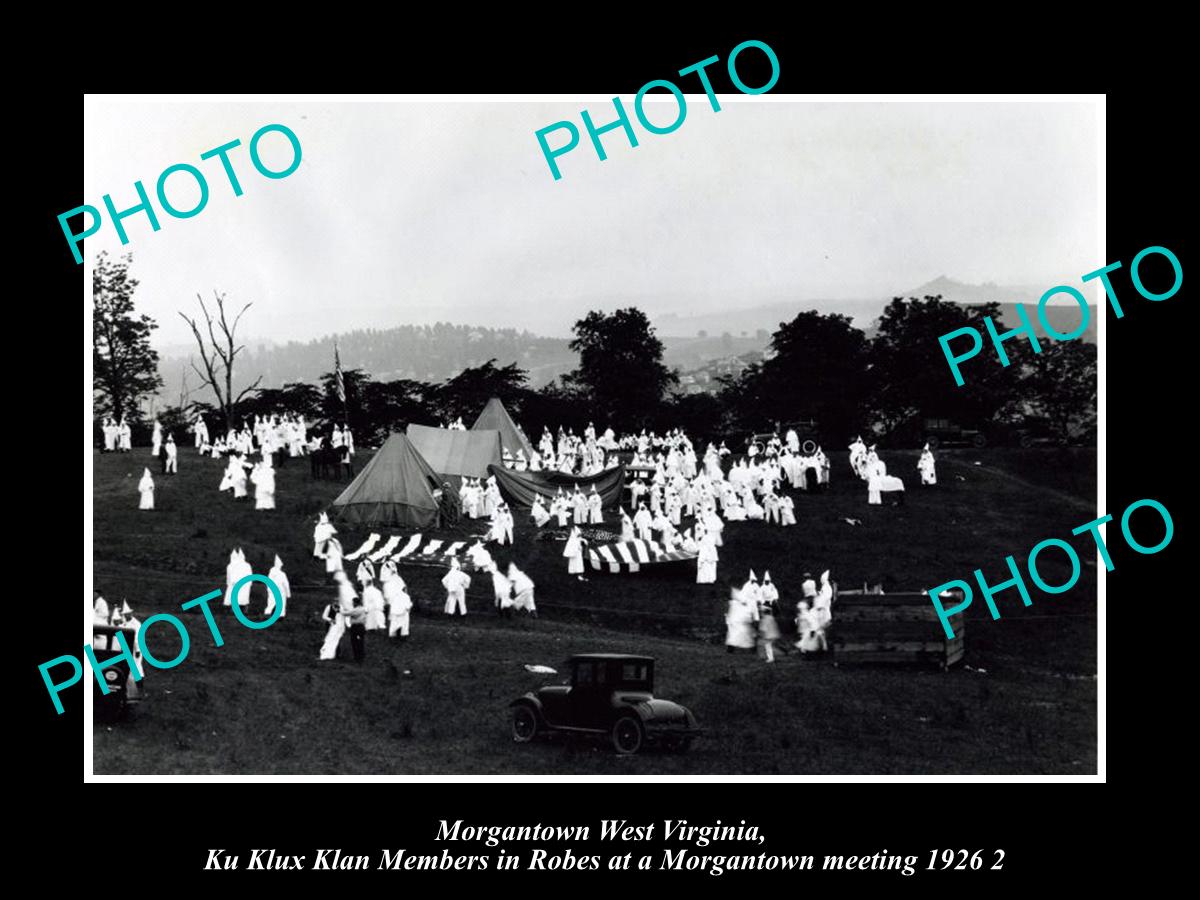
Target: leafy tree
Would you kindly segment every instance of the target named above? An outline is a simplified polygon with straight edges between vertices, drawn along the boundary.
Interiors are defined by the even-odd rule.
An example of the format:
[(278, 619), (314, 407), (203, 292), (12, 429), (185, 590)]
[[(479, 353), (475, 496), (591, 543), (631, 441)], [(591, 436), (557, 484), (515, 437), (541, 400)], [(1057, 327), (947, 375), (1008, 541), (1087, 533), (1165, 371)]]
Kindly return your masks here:
[(282, 388), (259, 388), (252, 399), (243, 401), (240, 411), (245, 415), (268, 415), (272, 413), (288, 413), (302, 416), (308, 420), (319, 418), (323, 412), (323, 394), (315, 385), (299, 382), (286, 383)]
[(1095, 427), (1097, 412), (1096, 402), (1097, 380), (1097, 346), (1080, 340), (1055, 341), (1044, 339), (1041, 354), (1028, 356), (1023, 367), (1019, 388), (1026, 410), (1045, 419), (1055, 431), (1058, 438), (1064, 444), (1089, 432)]
[[(964, 427), (985, 427), (1011, 400), (1017, 385), (1019, 369), (1002, 368), (991, 349), (984, 323), (986, 315), (998, 320), (999, 304), (991, 303), (964, 306), (945, 301), (939, 296), (926, 296), (923, 300), (894, 298), (880, 317), (877, 334), (871, 344), (871, 406), (884, 431), (911, 430), (915, 439), (923, 429), (925, 417), (947, 418)], [(984, 335), (984, 348), (964, 373), (965, 385), (956, 386), (938, 339), (941, 335), (968, 325)], [(1033, 351), (1024, 340), (1011, 340), (1004, 345), (1011, 361), (1020, 362)]]
[(580, 360), (578, 368), (563, 378), (565, 385), (579, 389), (588, 397), (598, 429), (610, 425), (619, 430), (653, 425), (666, 390), (678, 381), (677, 375), (662, 363), (663, 346), (643, 311), (631, 306), (608, 314), (594, 310), (573, 325), (575, 337), (569, 344), (570, 349), (578, 353)]
[(445, 420), (453, 420), (461, 416), (468, 427), (479, 414), (490, 397), (498, 397), (515, 414), (519, 413), (519, 407), (528, 379), (527, 373), (514, 363), (503, 367), (496, 367), (496, 359), (490, 359), (481, 366), (465, 368), (462, 372), (438, 386), (432, 398), (441, 417)]
[(138, 401), (162, 388), (162, 381), (158, 372), (159, 354), (150, 346), (150, 334), (158, 326), (148, 315), (135, 315), (133, 296), (139, 282), (128, 274), (133, 256), (127, 255), (114, 262), (103, 251), (97, 258), (93, 274), (93, 388), (96, 414), (116, 417), (137, 416)]
[(757, 429), (802, 418), (815, 418), (824, 434), (838, 441), (863, 424), (868, 391), (869, 345), (864, 333), (853, 326), (850, 317), (838, 314), (823, 315), (815, 311), (804, 311), (789, 322), (782, 323), (771, 339), (771, 357), (752, 366), (725, 387), (723, 395), (740, 424), (746, 428)]
[(344, 404), (337, 393), (335, 371), (327, 372), (320, 375), (321, 395), (320, 412), (323, 426), (330, 429), (335, 424), (349, 424), (354, 434), (360, 432), (367, 425), (367, 411), (364, 400), (365, 387), (371, 380), (371, 376), (360, 368), (342, 369), (345, 398)]
[(367, 381), (363, 386), (363, 396), (366, 415), (361, 427), (360, 442), (365, 443), (381, 443), (392, 431), (403, 431), (410, 422), (433, 425), (432, 417), (425, 399), (433, 390), (431, 386), (423, 382), (402, 379), (388, 382)]

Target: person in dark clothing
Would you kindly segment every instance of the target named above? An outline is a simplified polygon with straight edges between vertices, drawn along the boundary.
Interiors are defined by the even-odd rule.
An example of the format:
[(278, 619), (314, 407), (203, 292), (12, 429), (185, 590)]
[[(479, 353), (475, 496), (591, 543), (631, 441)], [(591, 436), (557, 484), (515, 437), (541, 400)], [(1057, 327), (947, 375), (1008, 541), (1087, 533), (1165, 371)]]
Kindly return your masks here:
[(365, 656), (365, 626), (366, 610), (362, 597), (355, 596), (352, 606), (347, 614), (349, 638), (353, 657), (356, 663), (362, 663)]

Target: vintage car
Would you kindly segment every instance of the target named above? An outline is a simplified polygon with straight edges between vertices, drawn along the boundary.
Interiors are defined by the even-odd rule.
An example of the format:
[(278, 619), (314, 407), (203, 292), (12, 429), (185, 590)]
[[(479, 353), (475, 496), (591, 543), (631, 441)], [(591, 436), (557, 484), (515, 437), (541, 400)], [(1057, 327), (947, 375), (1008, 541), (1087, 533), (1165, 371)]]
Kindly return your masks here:
[[(135, 679), (128, 662), (123, 659), (105, 668), (101, 671), (109, 692), (103, 693), (98, 681), (94, 682), (93, 695), (94, 701), (93, 710), (96, 717), (106, 721), (116, 721), (124, 715), (128, 706), (140, 702), (142, 691), (139, 680)], [(136, 647), (136, 629), (126, 626), (117, 626), (93, 623), (93, 652), (98, 663), (102, 663), (120, 654), (121, 648), (116, 635), (119, 631), (123, 634), (127, 646), (132, 650)]]
[(649, 745), (677, 752), (685, 752), (700, 731), (692, 712), (677, 703), (652, 697), (654, 658), (634, 655), (598, 653), (575, 655), (567, 661), (571, 673), (569, 684), (546, 686), (512, 701), (512, 736), (517, 743), (526, 743), (541, 735), (556, 733), (603, 735), (609, 737), (617, 754), (633, 754)]

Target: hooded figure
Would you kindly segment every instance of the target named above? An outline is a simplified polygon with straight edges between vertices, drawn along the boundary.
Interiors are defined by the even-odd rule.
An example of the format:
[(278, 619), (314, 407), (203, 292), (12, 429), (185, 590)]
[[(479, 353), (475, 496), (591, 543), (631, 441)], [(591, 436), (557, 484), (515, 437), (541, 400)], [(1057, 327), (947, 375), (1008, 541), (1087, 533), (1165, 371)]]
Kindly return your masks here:
[(594, 525), (598, 525), (603, 524), (603, 503), (601, 495), (597, 491), (594, 483), (587, 501), (589, 510), (589, 524)]
[(337, 599), (326, 606), (322, 618), (330, 624), (319, 652), (319, 660), (335, 660), (338, 646), (347, 626), (347, 615), (353, 607), (357, 595), (344, 572), (340, 570), (333, 575), (338, 594)]
[(165, 454), (163, 462), (163, 470), (164, 474), (177, 474), (177, 468), (178, 450), (172, 434), (168, 434), (164, 448)]
[(716, 581), (718, 554), (714, 536), (711, 532), (705, 531), (698, 544), (697, 575), (696, 584), (710, 584)]
[(537, 527), (541, 529), (551, 517), (543, 504), (541, 495), (537, 495), (531, 509), (531, 515)]
[(313, 533), (314, 547), (313, 556), (317, 558), (323, 558), (325, 554), (327, 542), (337, 533), (336, 529), (330, 522), (327, 513), (321, 512)]
[(402, 639), (406, 639), (409, 633), (410, 617), (412, 602), (407, 592), (405, 582), (396, 570), (395, 565), (389, 562), (384, 565), (381, 573), (384, 599), (388, 610), (388, 625), (389, 637), (395, 637), (398, 631)]
[(536, 617), (536, 609), (534, 601), (534, 583), (529, 576), (519, 569), (514, 563), (510, 563), (507, 576), (512, 585), (514, 597), (513, 606), (518, 609), (524, 609), (532, 616)]
[(255, 486), (255, 510), (271, 509), (275, 509), (275, 473), (271, 463), (271, 458), (269, 454), (264, 453), (263, 459), (252, 470), (251, 479)]
[(452, 558), (449, 570), (442, 580), (442, 585), (446, 589), (447, 595), (444, 611), (446, 615), (453, 615), (457, 608), (459, 615), (466, 616), (465, 592), (470, 586), (471, 578), (463, 571), (457, 558)]
[(148, 468), (144, 468), (144, 472), (138, 484), (138, 490), (140, 494), (139, 510), (154, 510), (154, 482)]
[(493, 562), (490, 566), (489, 570), (491, 574), (494, 592), (494, 603), (498, 612), (505, 615), (514, 603), (511, 598), (512, 584), (508, 579), (499, 569), (497, 565)]
[(755, 624), (758, 617), (757, 604), (748, 603), (738, 588), (731, 588), (729, 601), (725, 620), (727, 628), (726, 643), (727, 653), (738, 649), (753, 649), (755, 645)]
[(635, 536), (633, 521), (622, 508), (620, 512), (621, 518), (621, 541), (626, 542), (634, 540)]
[(778, 593), (771, 582), (769, 572), (765, 572), (763, 582), (758, 591), (758, 610), (759, 614), (758, 635), (766, 662), (773, 663), (774, 659), (774, 641), (780, 637), (780, 631), (775, 616)]
[(833, 596), (833, 589), (829, 577), (829, 570), (825, 570), (821, 576), (821, 585), (815, 596), (812, 605), (812, 611), (817, 625), (823, 632), (831, 621), (831, 607)]
[[(287, 603), (290, 598), (291, 592), (289, 579), (283, 567), (283, 563), (280, 557), (276, 554), (273, 566), (267, 576), (278, 587), (281, 598), (279, 617), (283, 618), (286, 614)], [(268, 590), (268, 597), (264, 615), (269, 616), (274, 612), (276, 604), (274, 592)]]
[(152, 457), (159, 457), (163, 440), (162, 426), (156, 417), (153, 422), (152, 443)]
[(579, 530), (576, 526), (571, 530), (562, 555), (569, 560), (568, 567), (568, 574), (581, 575), (584, 571), (582, 540)]
[[(227, 607), (232, 607), (234, 586), (246, 576), (253, 574), (253, 570), (245, 558), (242, 550), (239, 548), (231, 551), (230, 560), (227, 566), (227, 585), (223, 605)], [(244, 607), (249, 603), (251, 583), (247, 582), (238, 590), (236, 600), (239, 606)]]
[(757, 607), (760, 601), (761, 593), (757, 577), (751, 568), (747, 581), (743, 585), (741, 589), (741, 595), (744, 602), (749, 603), (753, 603)]
[(934, 457), (927, 442), (918, 461), (917, 468), (921, 476), (921, 485), (937, 485)]
[(367, 579), (362, 585), (362, 591), (363, 605), (366, 611), (364, 623), (364, 631), (384, 630), (387, 626), (384, 610), (384, 598), (380, 588), (375, 585), (373, 579)]
[(827, 649), (824, 629), (820, 627), (807, 602), (802, 599), (798, 605), (797, 626), (799, 638), (794, 645), (803, 653), (815, 652)]

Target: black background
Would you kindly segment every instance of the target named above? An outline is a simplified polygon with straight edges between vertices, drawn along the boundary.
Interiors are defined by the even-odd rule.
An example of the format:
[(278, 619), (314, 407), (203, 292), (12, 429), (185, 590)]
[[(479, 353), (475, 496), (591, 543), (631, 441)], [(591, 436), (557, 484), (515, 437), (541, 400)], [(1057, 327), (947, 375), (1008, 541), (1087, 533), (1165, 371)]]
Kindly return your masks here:
[[(59, 881), (104, 890), (104, 860), (136, 867), (138, 889), (267, 890), (285, 884), (335, 890), (423, 885), (528, 890), (531, 885), (711, 888), (805, 887), (972, 891), (1030, 886), (1085, 889), (1103, 883), (1111, 864), (1134, 865), (1127, 820), (1116, 822), (1107, 787), (1080, 786), (1067, 798), (1064, 786), (919, 782), (904, 784), (787, 784), (749, 776), (718, 783), (313, 783), (83, 784), (81, 690), (68, 691), (69, 713), (55, 717), (35, 665), (78, 648), (79, 603), (72, 585), (41, 593), (20, 641), (13, 692), (28, 709), (27, 723), (8, 732), (24, 757), (11, 787), (24, 801), (21, 846), (34, 850)], [(1107, 311), (1108, 504), (1114, 519), (1133, 500), (1152, 496), (1170, 509), (1177, 529), (1171, 546), (1153, 557), (1125, 551), (1115, 521), (1108, 530), (1117, 570), (1107, 576), (1108, 603), (1138, 604), (1139, 631), (1154, 633), (1155, 599), (1169, 592), (1169, 568), (1188, 539), (1180, 428), (1192, 418), (1185, 289), (1168, 301), (1153, 304), (1136, 296), (1128, 279), (1129, 260), (1146, 245), (1169, 246), (1188, 269), (1182, 224), (1185, 143), (1179, 134), (1179, 103), (1161, 69), (1167, 52), (1120, 65), (1097, 44), (1076, 28), (1044, 20), (948, 38), (940, 21), (902, 34), (900, 22), (842, 23), (796, 21), (743, 29), (698, 27), (653, 35), (621, 16), (595, 27), (568, 26), (552, 8), (535, 25), (472, 23), (471, 33), (416, 29), (369, 53), (356, 26), (352, 51), (330, 49), (351, 39), (335, 32), (298, 41), (290, 24), (263, 33), (277, 40), (220, 42), (186, 63), (94, 69), (90, 91), (326, 91), (599, 93), (628, 99), (642, 84), (715, 54), (723, 61), (709, 69), (717, 93), (731, 92), (723, 64), (731, 47), (748, 38), (763, 40), (779, 55), (782, 76), (772, 92), (1108, 92), (1107, 256), (1126, 265), (1113, 276), (1127, 315), (1118, 321)], [(439, 819), (485, 824), (597, 824), (603, 818), (758, 824), (767, 846), (713, 845), (697, 853), (762, 852), (847, 855), (887, 851), (928, 858), (930, 849), (1006, 850), (1002, 871), (802, 874), (649, 872), (319, 872), (258, 874), (201, 871), (209, 848), (245, 853), (256, 846), (310, 857), (319, 846), (378, 856), (380, 848), (460, 854), (491, 852), (476, 844), (434, 844)], [(26, 155), (19, 220), (28, 249), (30, 335), (55, 334), (43, 317), (80, 301), (80, 275), (54, 217), (80, 204), (81, 92), (65, 87), (23, 101), (39, 137)], [(1107, 757), (1124, 772), (1130, 744), (1146, 725), (1125, 723), (1137, 696), (1129, 669), (1145, 654), (1122, 652), (1108, 660), (1113, 737)], [(79, 433), (64, 375), (62, 388), (31, 422), (36, 430), (54, 431), (64, 474), (77, 465)], [(71, 341), (47, 337), (45, 358), (51, 370), (65, 369)], [(572, 847), (576, 853), (648, 852), (661, 858), (661, 841), (641, 846)], [(750, 86), (767, 80), (751, 50), (739, 58), (739, 71)], [(1109, 616), (1110, 627), (1128, 643), (1128, 616)], [(1123, 852), (1110, 858), (1120, 829)], [(1084, 61), (1105, 57), (1104, 70)]]

